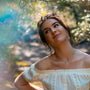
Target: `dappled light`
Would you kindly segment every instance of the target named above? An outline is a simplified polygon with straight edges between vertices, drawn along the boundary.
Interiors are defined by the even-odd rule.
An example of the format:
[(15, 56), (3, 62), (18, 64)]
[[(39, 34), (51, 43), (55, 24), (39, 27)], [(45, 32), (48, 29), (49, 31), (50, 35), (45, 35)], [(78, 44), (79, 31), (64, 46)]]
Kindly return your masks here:
[[(30, 65), (44, 57), (50, 54), (50, 53), (47, 48), (45, 48), (40, 40), (40, 38), (38, 34), (37, 33), (37, 23), (41, 17), (42, 16), (46, 15), (48, 13), (52, 12), (56, 12), (67, 24), (70, 28), (73, 38), (73, 42), (78, 46), (75, 46), (75, 47), (86, 53), (90, 54), (90, 0), (0, 0), (0, 72), (1, 70), (0, 77), (0, 88), (2, 88), (2, 90), (17, 90), (13, 84), (14, 79), (23, 71), (27, 69)], [(39, 83), (34, 82), (33, 84), (42, 88), (42, 85)]]

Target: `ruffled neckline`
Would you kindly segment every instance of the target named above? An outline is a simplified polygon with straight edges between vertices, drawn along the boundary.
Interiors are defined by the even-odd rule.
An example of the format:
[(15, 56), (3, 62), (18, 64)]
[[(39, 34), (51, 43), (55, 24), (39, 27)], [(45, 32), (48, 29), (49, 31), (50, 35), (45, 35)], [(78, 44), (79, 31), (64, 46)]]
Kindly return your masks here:
[(39, 69), (35, 67), (35, 63), (33, 64), (32, 64), (35, 71), (40, 72), (89, 72), (90, 74), (90, 68), (85, 68), (73, 69), (58, 69), (46, 70), (39, 70)]

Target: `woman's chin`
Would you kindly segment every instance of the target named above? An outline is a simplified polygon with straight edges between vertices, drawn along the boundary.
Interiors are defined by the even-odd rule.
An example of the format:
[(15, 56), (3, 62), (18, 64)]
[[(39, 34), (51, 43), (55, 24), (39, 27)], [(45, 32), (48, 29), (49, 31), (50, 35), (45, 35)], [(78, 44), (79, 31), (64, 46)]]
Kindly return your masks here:
[(60, 37), (56, 39), (55, 38), (55, 43), (61, 43), (65, 41), (67, 39), (64, 37)]

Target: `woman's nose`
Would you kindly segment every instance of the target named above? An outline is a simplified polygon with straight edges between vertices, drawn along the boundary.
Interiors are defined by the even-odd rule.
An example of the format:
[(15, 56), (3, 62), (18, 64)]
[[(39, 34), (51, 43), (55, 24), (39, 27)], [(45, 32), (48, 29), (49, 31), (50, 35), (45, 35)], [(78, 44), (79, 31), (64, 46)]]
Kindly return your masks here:
[(51, 28), (52, 33), (53, 32), (56, 32), (56, 29), (55, 28)]

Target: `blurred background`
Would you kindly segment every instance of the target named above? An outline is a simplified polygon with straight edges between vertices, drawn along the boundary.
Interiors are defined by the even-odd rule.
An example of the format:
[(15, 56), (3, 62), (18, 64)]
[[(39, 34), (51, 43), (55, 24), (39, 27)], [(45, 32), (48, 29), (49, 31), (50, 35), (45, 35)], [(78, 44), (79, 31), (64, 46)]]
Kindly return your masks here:
[[(57, 13), (67, 24), (70, 28), (71, 32), (73, 36), (73, 40), (76, 46), (75, 47), (86, 53), (90, 54), (90, 0), (0, 0), (0, 90), (17, 90), (13, 84), (14, 79), (23, 71), (33, 63), (48, 55), (49, 53), (45, 47), (42, 44), (37, 33), (37, 23), (41, 16), (46, 15), (47, 13), (52, 11)], [(39, 84), (35, 83), (32, 84), (42, 87)]]

